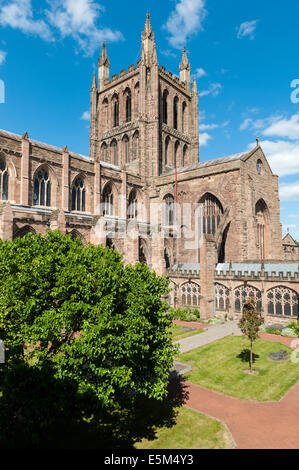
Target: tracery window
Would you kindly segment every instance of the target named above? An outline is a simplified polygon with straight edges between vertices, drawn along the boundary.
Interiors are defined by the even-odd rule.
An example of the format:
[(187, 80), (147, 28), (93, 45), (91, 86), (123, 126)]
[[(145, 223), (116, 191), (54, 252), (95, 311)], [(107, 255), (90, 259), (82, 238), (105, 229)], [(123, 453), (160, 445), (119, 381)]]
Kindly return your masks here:
[(211, 234), (215, 235), (217, 228), (218, 227), (223, 213), (223, 209), (221, 204), (217, 198), (211, 194), (207, 193), (204, 197), (200, 202), (200, 206), (199, 231), (200, 234)]
[(179, 292), (182, 307), (183, 306), (188, 306), (199, 307), (200, 305), (200, 298), (201, 290), (199, 285), (193, 282), (189, 282), (182, 285)]
[(136, 219), (138, 214), (138, 204), (136, 192), (135, 190), (132, 190), (129, 197), (128, 216), (129, 219)]
[(103, 194), (102, 200), (103, 208), (103, 215), (113, 216), (114, 212), (113, 203), (113, 195), (112, 188), (110, 184), (107, 184), (104, 189)]
[(236, 288), (234, 292), (235, 311), (239, 312), (243, 310), (243, 307), (247, 299), (252, 296), (254, 299), (256, 303), (256, 307), (258, 312), (261, 313), (262, 309), (262, 296), (261, 291), (260, 291), (256, 288), (252, 286), (241, 286), (237, 288)]
[(6, 162), (2, 159), (0, 159), (0, 196), (1, 200), (8, 200), (8, 171)]
[(230, 292), (228, 288), (223, 285), (216, 283), (215, 286), (215, 292), (216, 306), (216, 310), (224, 311), (229, 309), (229, 304), (230, 304), (229, 300), (229, 296)]
[(298, 317), (298, 304), (299, 298), (297, 293), (291, 289), (286, 287), (278, 286), (268, 291), (267, 296), (267, 310), (269, 315), (283, 316), (292, 317)]
[(34, 205), (47, 206), (51, 206), (51, 183), (47, 169), (42, 169), (38, 171), (38, 172), (34, 180)]
[(83, 179), (81, 177), (77, 177), (73, 184), (72, 191), (72, 210), (85, 212), (86, 208), (86, 192)]

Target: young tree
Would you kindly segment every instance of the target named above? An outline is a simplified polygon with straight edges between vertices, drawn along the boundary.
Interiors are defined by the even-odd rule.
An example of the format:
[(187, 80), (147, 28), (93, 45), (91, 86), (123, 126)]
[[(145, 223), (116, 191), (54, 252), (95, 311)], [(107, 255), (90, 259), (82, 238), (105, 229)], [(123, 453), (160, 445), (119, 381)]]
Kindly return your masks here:
[(242, 316), (239, 323), (239, 326), (243, 334), (249, 338), (250, 342), (250, 371), (252, 374), (253, 368), (253, 343), (258, 337), (259, 327), (264, 323), (264, 319), (258, 314), (256, 307), (256, 303), (254, 297), (250, 296), (246, 301), (243, 308)]
[[(141, 396), (160, 399), (166, 395), (169, 371), (173, 363), (174, 349), (168, 328), (170, 321), (166, 314), (168, 306), (160, 297), (167, 292), (168, 281), (162, 277), (158, 277), (144, 264), (125, 267), (118, 252), (100, 246), (84, 246), (79, 240), (50, 231), (46, 237), (27, 235), (12, 242), (0, 242), (0, 337), (8, 348), (6, 365), (0, 376), (0, 405), (5, 409), (6, 423), (0, 422), (0, 430), (19, 416), (25, 430), (28, 425), (28, 432), (32, 432), (32, 426), (38, 427), (34, 432), (38, 435), (41, 429), (49, 427), (56, 417), (74, 413), (80, 416), (92, 416), (98, 408), (112, 409)], [(13, 404), (9, 397), (14, 397)]]

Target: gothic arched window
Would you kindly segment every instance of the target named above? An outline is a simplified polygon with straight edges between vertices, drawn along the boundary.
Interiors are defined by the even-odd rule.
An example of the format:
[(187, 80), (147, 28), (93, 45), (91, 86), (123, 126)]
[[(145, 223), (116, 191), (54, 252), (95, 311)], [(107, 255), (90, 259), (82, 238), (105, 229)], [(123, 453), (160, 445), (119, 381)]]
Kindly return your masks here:
[(183, 102), (182, 107), (182, 132), (185, 133), (187, 132), (187, 128), (186, 121), (187, 113), (186, 108), (187, 110), (187, 106), (186, 102)]
[(235, 306), (235, 310), (238, 312), (242, 311), (243, 307), (245, 303), (249, 297), (253, 297), (256, 303), (256, 307), (258, 312), (261, 313), (262, 309), (262, 296), (261, 291), (252, 286), (241, 286), (237, 288), (236, 288), (234, 292)]
[(107, 184), (104, 189), (103, 194), (102, 200), (103, 208), (103, 215), (113, 216), (114, 212), (113, 203), (113, 195), (112, 188), (110, 184)]
[(174, 153), (174, 167), (176, 168), (178, 164), (178, 158), (179, 148), (180, 144), (179, 141), (177, 141), (175, 142)]
[(133, 136), (132, 156), (132, 159), (133, 161), (138, 159), (139, 157), (139, 135), (138, 131), (136, 131)]
[(179, 292), (180, 301), (182, 306), (188, 306), (199, 307), (200, 305), (200, 300), (201, 290), (199, 285), (193, 282), (189, 282), (184, 284), (180, 287)]
[(259, 158), (257, 161), (257, 172), (260, 176), (262, 172), (262, 162)]
[(117, 166), (118, 164), (118, 148), (117, 141), (115, 140), (113, 140), (111, 144), (112, 158), (112, 163)]
[(208, 193), (200, 200), (200, 205), (199, 234), (211, 234), (215, 235), (217, 228), (219, 225), (221, 217), (223, 213), (223, 209), (221, 203), (216, 197), (209, 193)]
[(86, 208), (86, 191), (84, 186), (84, 182), (82, 178), (78, 177), (74, 182), (72, 188), (72, 210), (75, 211), (80, 211), (85, 212)]
[(173, 107), (173, 125), (174, 129), (177, 129), (178, 127), (178, 101), (179, 101), (177, 97), (174, 98)]
[(183, 167), (187, 165), (188, 161), (188, 149), (187, 145), (184, 145), (183, 150), (183, 160), (182, 165)]
[(163, 225), (168, 226), (173, 226), (174, 222), (174, 199), (172, 195), (165, 196), (163, 203), (164, 201), (163, 207), (164, 205), (163, 216)]
[(166, 89), (163, 94), (163, 123), (166, 124), (167, 124), (168, 120), (168, 113), (167, 104), (168, 92)]
[(164, 162), (165, 166), (168, 165), (168, 158), (170, 139), (168, 135), (165, 140), (165, 145), (164, 158)]
[(107, 144), (105, 143), (103, 143), (101, 147), (101, 155), (102, 161), (106, 162), (108, 161), (107, 148)]
[(289, 288), (280, 286), (272, 289), (267, 293), (267, 310), (269, 315), (273, 315), (291, 317), (298, 317), (299, 312), (298, 309), (299, 296), (296, 292)]
[(118, 127), (119, 125), (119, 103), (118, 98), (117, 96), (114, 100), (114, 127)]
[(255, 214), (257, 226), (257, 242), (259, 257), (261, 260), (266, 258), (267, 254), (267, 250), (268, 226), (268, 216), (267, 218), (268, 211), (266, 203), (262, 199), (257, 202), (255, 209)]
[(1, 200), (8, 200), (8, 171), (6, 163), (3, 159), (0, 159), (0, 196)]
[(123, 153), (124, 163), (128, 163), (130, 161), (129, 154), (129, 140), (128, 136), (125, 136), (123, 139)]
[(34, 180), (34, 205), (47, 206), (51, 206), (51, 183), (47, 169), (42, 169), (38, 171), (38, 172)]
[(136, 192), (135, 190), (132, 190), (129, 197), (128, 214), (128, 218), (131, 219), (136, 219), (138, 214), (138, 204)]
[(223, 285), (216, 283), (215, 286), (215, 292), (216, 306), (216, 310), (224, 311), (229, 309), (229, 289)]
[(126, 98), (126, 122), (130, 122), (131, 120), (131, 92), (129, 91)]

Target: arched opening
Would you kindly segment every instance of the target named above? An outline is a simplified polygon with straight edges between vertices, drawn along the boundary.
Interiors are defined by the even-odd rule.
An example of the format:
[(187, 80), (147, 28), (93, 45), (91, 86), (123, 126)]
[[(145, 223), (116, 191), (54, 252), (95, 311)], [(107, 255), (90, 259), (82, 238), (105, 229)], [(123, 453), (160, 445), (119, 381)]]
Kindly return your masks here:
[(8, 200), (8, 184), (9, 180), (7, 164), (5, 160), (1, 158), (0, 159), (0, 196), (1, 200), (6, 201)]
[(163, 204), (163, 225), (168, 226), (173, 226), (174, 222), (174, 198), (173, 196), (169, 194), (164, 197)]
[(170, 138), (168, 135), (165, 140), (165, 144), (164, 159), (164, 164), (166, 167), (169, 163), (169, 150), (170, 142)]
[(139, 133), (137, 130), (133, 135), (133, 139), (132, 156), (132, 161), (134, 161), (138, 159), (139, 157)]
[(243, 308), (244, 305), (249, 297), (253, 297), (256, 303), (256, 307), (258, 312), (261, 313), (262, 309), (262, 296), (261, 291), (256, 288), (252, 286), (248, 285), (245, 288), (244, 284), (243, 286), (237, 287), (234, 291), (234, 295), (235, 311), (238, 312), (242, 312)]
[(74, 211), (78, 211), (85, 212), (86, 208), (86, 190), (84, 185), (84, 181), (82, 177), (77, 177), (74, 182), (72, 186), (72, 210)]
[(230, 224), (228, 224), (223, 233), (222, 238), (221, 244), (220, 244), (218, 252), (218, 263), (225, 263), (226, 257), (226, 244), (228, 233), (230, 226)]
[(127, 91), (126, 102), (126, 121), (127, 123), (131, 121), (131, 108), (132, 104), (131, 99), (131, 91), (129, 90)]
[(173, 125), (174, 129), (178, 130), (178, 103), (179, 101), (177, 97), (175, 97), (173, 103)]
[(101, 147), (101, 157), (102, 161), (107, 162), (108, 162), (108, 151), (107, 144), (105, 143), (103, 143)]
[(200, 306), (200, 302), (201, 290), (199, 285), (191, 281), (192, 282), (185, 283), (180, 287), (179, 292), (179, 296), (180, 302), (182, 306), (187, 306), (198, 307)]
[(34, 205), (50, 207), (51, 205), (51, 182), (48, 169), (46, 168), (42, 168), (37, 171), (34, 180), (34, 199), (33, 201)]
[(123, 160), (125, 164), (130, 162), (129, 154), (129, 139), (127, 135), (125, 135), (122, 141), (123, 153)]
[(105, 98), (102, 104), (102, 127), (103, 131), (107, 130), (109, 126), (108, 119), (108, 100), (109, 99)]
[(114, 95), (113, 100), (112, 98), (113, 106), (113, 125), (114, 127), (118, 127), (119, 125), (119, 100), (117, 95)]
[(28, 233), (32, 233), (34, 236), (36, 233), (36, 232), (31, 226), (27, 225), (17, 230), (13, 238), (15, 239), (17, 238), (21, 238), (28, 234)]
[(183, 150), (183, 160), (182, 165), (183, 167), (187, 165), (188, 163), (188, 146), (186, 145), (184, 145)]
[(103, 191), (102, 200), (102, 214), (105, 216), (112, 216), (114, 215), (114, 211), (113, 202), (114, 202), (113, 197), (112, 187), (110, 183), (108, 183), (105, 187)]
[(216, 282), (215, 287), (215, 294), (216, 310), (224, 312), (222, 311), (227, 311), (228, 310), (230, 305), (229, 298), (229, 289), (223, 285)]
[(137, 195), (135, 190), (132, 190), (129, 196), (128, 211), (128, 218), (131, 219), (137, 219), (138, 213), (138, 206)]
[(168, 91), (166, 90), (164, 90), (163, 97), (163, 108), (162, 113), (163, 111), (163, 123), (166, 124), (168, 123), (168, 106), (167, 102), (168, 98)]
[(267, 292), (267, 311), (269, 315), (273, 315), (283, 317), (294, 317), (298, 318), (299, 312), (298, 307), (299, 297), (296, 291), (286, 287), (281, 286), (277, 286)]
[(186, 102), (183, 102), (182, 107), (182, 131), (183, 133), (187, 133), (187, 106)]
[(177, 168), (179, 161), (179, 151), (180, 145), (179, 141), (177, 141), (175, 142), (174, 151), (174, 167)]
[(264, 200), (260, 199), (256, 204), (255, 208), (256, 228), (256, 241), (258, 253), (258, 259), (262, 260), (267, 258), (269, 253), (269, 215), (267, 206)]
[(112, 163), (117, 166), (118, 164), (118, 148), (117, 141), (114, 139), (111, 143), (111, 149)]
[(223, 208), (219, 200), (213, 195), (207, 192), (200, 201), (199, 205), (199, 235), (206, 234), (210, 234), (215, 235), (217, 229), (220, 223), (221, 217), (223, 213)]

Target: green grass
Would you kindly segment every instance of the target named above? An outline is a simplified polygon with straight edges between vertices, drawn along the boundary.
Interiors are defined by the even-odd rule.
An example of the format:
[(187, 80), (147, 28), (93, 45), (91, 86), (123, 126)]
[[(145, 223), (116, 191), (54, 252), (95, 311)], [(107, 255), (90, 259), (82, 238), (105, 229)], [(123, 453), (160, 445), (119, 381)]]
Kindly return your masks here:
[(234, 443), (231, 435), (227, 429), (223, 424), (216, 420), (184, 407), (179, 410), (175, 425), (171, 428), (165, 427), (157, 430), (155, 438), (150, 440), (144, 439), (140, 442), (133, 446), (138, 449), (228, 449), (234, 447)]
[(290, 359), (286, 362), (273, 362), (268, 359), (268, 353), (284, 349), (291, 353), (292, 349), (280, 343), (267, 341), (259, 339), (254, 343), (253, 349), (255, 356), (254, 370), (258, 372), (258, 375), (249, 375), (243, 372), (249, 369), (248, 357), (249, 341), (246, 337), (227, 337), (179, 356), (178, 360), (185, 363), (192, 360), (192, 370), (186, 376), (187, 380), (191, 382), (227, 395), (245, 400), (264, 401), (278, 401), (299, 379), (299, 364), (292, 363)]
[(205, 331), (204, 329), (197, 329), (193, 331), (186, 331), (181, 327), (177, 325), (173, 324), (170, 328), (171, 333), (173, 337), (174, 342), (175, 341), (192, 336), (199, 334)]

